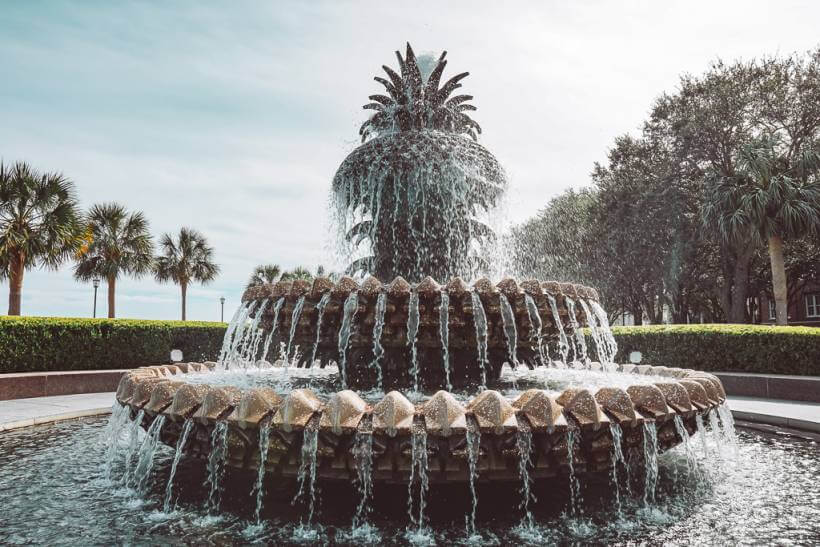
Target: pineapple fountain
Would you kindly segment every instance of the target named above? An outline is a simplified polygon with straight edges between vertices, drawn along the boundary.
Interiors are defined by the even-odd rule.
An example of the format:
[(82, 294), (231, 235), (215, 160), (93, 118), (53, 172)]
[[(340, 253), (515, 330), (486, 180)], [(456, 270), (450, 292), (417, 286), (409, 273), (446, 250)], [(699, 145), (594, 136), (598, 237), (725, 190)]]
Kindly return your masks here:
[[(453, 95), (468, 73), (461, 73), (441, 84), (446, 52), (435, 62), (419, 61), (408, 44), (405, 56), (397, 52), (398, 72), (384, 65), (387, 78), (375, 77), (388, 94), (370, 96), (372, 115), (360, 129), (363, 143), (345, 159), (334, 177), (332, 189), (342, 239), (352, 256), (347, 277), (278, 283), (249, 288), (227, 330), (218, 362), (145, 367), (124, 374), (118, 390), (113, 426), (133, 431), (127, 457), (135, 485), (146, 481), (159, 442), (177, 449), (165, 496), (165, 511), (173, 504), (174, 474), (183, 456), (208, 460), (210, 506), (218, 508), (227, 467), (255, 472), (258, 519), (266, 481), (298, 479), (298, 496), (305, 498), (308, 523), (314, 518), (317, 486), (324, 481), (354, 481), (362, 497), (355, 518), (361, 520), (377, 483), (407, 484), (411, 522), (423, 527), (426, 495), (432, 483), (464, 484), (473, 499), (467, 527), (475, 528), (476, 482), (497, 481), (521, 484), (523, 512), (528, 516), (532, 481), (569, 481), (569, 508), (577, 511), (578, 477), (588, 474), (619, 480), (619, 470), (637, 469), (646, 496), (654, 495), (658, 454), (688, 440), (704, 421), (731, 423), (721, 382), (708, 373), (657, 366), (614, 363), (617, 347), (595, 289), (574, 284), (506, 278), (495, 284), (482, 275), (489, 269), (485, 252), (496, 238), (486, 219), (506, 189), (506, 175), (493, 155), (476, 141), (481, 128), (469, 117), (471, 95)], [(141, 444), (136, 441), (139, 427), (147, 431)]]

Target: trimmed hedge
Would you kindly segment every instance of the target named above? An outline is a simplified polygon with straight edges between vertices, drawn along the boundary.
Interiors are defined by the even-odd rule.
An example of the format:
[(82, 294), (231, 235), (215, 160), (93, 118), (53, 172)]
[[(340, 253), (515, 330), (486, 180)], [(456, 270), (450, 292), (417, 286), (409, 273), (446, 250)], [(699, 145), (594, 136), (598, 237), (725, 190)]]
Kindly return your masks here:
[(184, 361), (197, 361), (214, 360), (218, 357), (226, 327), (225, 323), (114, 319), (95, 319), (1, 316), (0, 321), (0, 372), (22, 372), (132, 368), (138, 366), (169, 363), (171, 349), (181, 349)]
[(659, 365), (708, 371), (741, 372), (800, 375), (820, 375), (820, 328), (725, 324), (659, 325), (628, 327), (612, 327), (618, 346), (617, 363), (628, 363), (631, 351), (639, 351), (643, 354), (641, 364)]

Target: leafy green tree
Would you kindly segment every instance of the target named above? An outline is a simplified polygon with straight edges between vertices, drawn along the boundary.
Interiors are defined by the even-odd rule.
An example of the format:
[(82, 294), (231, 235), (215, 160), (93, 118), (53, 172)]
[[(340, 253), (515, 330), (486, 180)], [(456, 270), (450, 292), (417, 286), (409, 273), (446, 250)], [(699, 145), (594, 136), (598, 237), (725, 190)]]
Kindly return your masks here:
[(808, 235), (820, 238), (820, 183), (816, 179), (820, 166), (820, 152), (813, 143), (799, 149), (772, 134), (752, 142), (741, 149), (738, 175), (731, 177), (717, 177), (709, 188), (709, 197), (704, 212), (705, 222), (715, 226), (725, 240), (750, 239), (767, 243), (770, 258), (777, 324), (787, 325), (788, 291), (784, 252), (784, 239), (799, 238)]
[(55, 269), (75, 252), (81, 241), (81, 228), (73, 183), (60, 173), (40, 173), (26, 163), (18, 162), (9, 167), (0, 163), (0, 279), (9, 278), (9, 315), (20, 315), (24, 271), (36, 266)]
[(209, 246), (205, 237), (197, 231), (183, 226), (180, 231), (176, 240), (171, 234), (163, 234), (160, 240), (161, 254), (155, 258), (155, 277), (158, 282), (163, 283), (170, 281), (180, 286), (181, 294), (181, 320), (186, 321), (187, 288), (191, 282), (197, 282), (205, 284), (215, 279), (220, 270), (219, 266), (213, 262), (213, 249)]
[(84, 218), (88, 242), (79, 252), (74, 269), (74, 277), (82, 282), (98, 277), (106, 280), (108, 292), (108, 318), (115, 318), (115, 300), (116, 282), (123, 274), (138, 278), (153, 270), (154, 265), (152, 237), (149, 232), (148, 222), (142, 212), (128, 212), (125, 207), (116, 203), (105, 203), (93, 205)]
[(246, 289), (261, 285), (273, 283), (279, 280), (282, 271), (279, 265), (273, 264), (266, 264), (264, 265), (260, 265), (255, 268), (246, 286)]

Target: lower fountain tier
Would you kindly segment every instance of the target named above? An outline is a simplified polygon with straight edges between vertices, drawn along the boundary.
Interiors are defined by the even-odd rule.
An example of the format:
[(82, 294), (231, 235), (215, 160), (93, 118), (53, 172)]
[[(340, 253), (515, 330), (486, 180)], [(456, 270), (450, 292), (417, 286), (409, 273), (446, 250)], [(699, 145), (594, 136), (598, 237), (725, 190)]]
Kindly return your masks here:
[[(706, 373), (663, 367), (621, 365), (621, 372), (666, 376), (670, 381), (633, 385), (625, 389), (602, 387), (594, 393), (587, 389), (571, 388), (556, 396), (539, 389), (530, 389), (511, 402), (494, 390), (485, 390), (464, 405), (446, 391), (440, 391), (423, 403), (414, 405), (398, 392), (391, 392), (372, 407), (351, 390), (341, 391), (324, 400), (308, 389), (296, 389), (283, 396), (268, 388), (242, 389), (184, 382), (186, 372), (208, 371), (202, 364), (138, 368), (123, 376), (116, 397), (134, 419), (141, 410), (145, 429), (159, 416), (166, 417), (159, 440), (175, 447), (185, 421), (194, 425), (183, 452), (205, 458), (211, 453), (214, 430), (218, 423), (227, 424), (227, 464), (240, 469), (258, 469), (260, 464), (260, 429), (269, 428), (269, 446), (264, 466), (272, 475), (297, 476), (306, 454), (315, 459), (317, 478), (351, 480), (356, 477), (355, 452), (357, 439), (372, 438), (373, 480), (387, 482), (407, 482), (411, 477), (413, 436), (425, 436), (430, 480), (448, 482), (468, 481), (468, 438), (480, 440), (477, 466), (480, 480), (516, 480), (519, 475), (519, 435), (531, 437), (531, 477), (540, 478), (566, 474), (571, 461), (575, 473), (610, 470), (613, 451), (613, 422), (623, 431), (622, 449), (632, 463), (643, 459), (647, 426), (656, 432), (658, 451), (664, 451), (682, 442), (681, 426), (688, 436), (695, 432), (698, 418), (716, 410), (726, 397), (719, 379)], [(315, 438), (315, 452), (303, 450), (303, 444)]]
[[(478, 280), (470, 290), (458, 277), (442, 287), (429, 277), (414, 286), (399, 278), (385, 286), (371, 276), (361, 286), (347, 276), (335, 284), (318, 277), (312, 284), (306, 281), (282, 282), (250, 288), (243, 297), (249, 317), (255, 318), (266, 342), (250, 360), (265, 358), (273, 362), (282, 347), (303, 367), (318, 360), (321, 367), (333, 362), (344, 368), (346, 383), (356, 388), (372, 387), (379, 384), (388, 388), (415, 387), (417, 380), (422, 387), (477, 386), (498, 378), (503, 364), (516, 362), (532, 367), (548, 364), (550, 352), (575, 335), (577, 329), (599, 323), (590, 309), (597, 304), (597, 292), (587, 287), (566, 283), (548, 282), (503, 280), (494, 286), (486, 279)], [(265, 347), (269, 348), (267, 355), (261, 355)], [(579, 358), (571, 352), (569, 358)]]

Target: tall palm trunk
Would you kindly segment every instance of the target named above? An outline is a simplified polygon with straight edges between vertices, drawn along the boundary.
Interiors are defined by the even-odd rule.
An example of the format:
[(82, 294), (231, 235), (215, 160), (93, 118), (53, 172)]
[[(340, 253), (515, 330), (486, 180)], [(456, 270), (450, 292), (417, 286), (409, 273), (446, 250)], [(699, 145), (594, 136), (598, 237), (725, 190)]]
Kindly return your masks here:
[(9, 300), (8, 315), (15, 315), (19, 316), (21, 313), (21, 298), (24, 270), (25, 256), (21, 250), (20, 252), (12, 252), (9, 267)]
[(184, 282), (180, 283), (181, 291), (181, 320), (184, 321), (186, 320), (186, 303), (187, 287), (187, 283)]
[(776, 324), (785, 326), (788, 322), (788, 291), (783, 252), (783, 241), (778, 235), (773, 235), (768, 238), (768, 243), (772, 275), (773, 289), (776, 307)]
[(733, 284), (733, 290), (730, 314), (728, 318), (730, 323), (747, 323), (747, 310), (746, 306), (748, 293), (750, 264), (753, 257), (755, 248), (754, 244), (747, 244), (744, 248), (740, 249), (737, 256), (734, 267)]
[(116, 278), (110, 276), (107, 281), (108, 301), (108, 318), (115, 318), (115, 298)]

